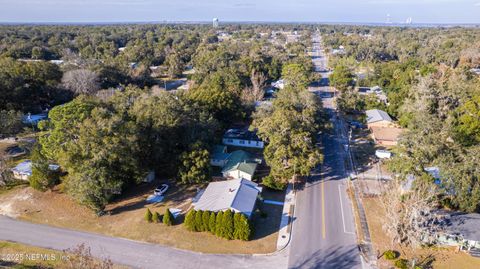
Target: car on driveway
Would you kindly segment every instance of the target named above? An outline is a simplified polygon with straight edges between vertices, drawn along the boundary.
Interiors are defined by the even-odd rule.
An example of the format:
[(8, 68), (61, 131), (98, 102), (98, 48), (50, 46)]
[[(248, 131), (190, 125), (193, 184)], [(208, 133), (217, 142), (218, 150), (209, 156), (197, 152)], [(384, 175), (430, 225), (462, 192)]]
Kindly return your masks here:
[(169, 186), (168, 184), (163, 184), (159, 186), (154, 190), (154, 195), (159, 196), (163, 195), (167, 190), (168, 190)]

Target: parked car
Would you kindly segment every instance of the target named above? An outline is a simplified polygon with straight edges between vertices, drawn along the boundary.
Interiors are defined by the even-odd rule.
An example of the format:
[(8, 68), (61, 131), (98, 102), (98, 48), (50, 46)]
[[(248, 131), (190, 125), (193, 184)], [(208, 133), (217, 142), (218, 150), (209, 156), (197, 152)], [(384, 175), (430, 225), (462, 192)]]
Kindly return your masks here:
[(154, 191), (154, 195), (159, 196), (163, 195), (168, 189), (169, 188), (168, 184), (162, 184), (162, 185), (157, 187)]

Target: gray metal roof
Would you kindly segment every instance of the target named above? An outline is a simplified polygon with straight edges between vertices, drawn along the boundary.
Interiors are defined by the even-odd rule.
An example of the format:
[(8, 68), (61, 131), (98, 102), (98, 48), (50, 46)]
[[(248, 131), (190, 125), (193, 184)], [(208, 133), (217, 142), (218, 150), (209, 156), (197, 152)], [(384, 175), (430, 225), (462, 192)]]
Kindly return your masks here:
[(368, 110), (366, 111), (367, 119), (367, 123), (372, 123), (380, 121), (384, 121), (393, 122), (393, 121), (389, 115), (384, 111), (376, 109), (372, 109), (374, 110)]
[(446, 232), (450, 234), (461, 235), (465, 240), (469, 240), (480, 241), (480, 214), (476, 213), (470, 214), (457, 214), (451, 215), (449, 224), (446, 228)]
[(231, 209), (237, 212), (241, 212), (249, 216), (252, 214), (256, 201), (258, 193), (261, 192), (261, 188), (255, 183), (245, 179), (235, 179), (224, 181), (214, 182), (210, 183), (202, 195), (194, 206), (195, 210), (207, 210), (216, 212)]

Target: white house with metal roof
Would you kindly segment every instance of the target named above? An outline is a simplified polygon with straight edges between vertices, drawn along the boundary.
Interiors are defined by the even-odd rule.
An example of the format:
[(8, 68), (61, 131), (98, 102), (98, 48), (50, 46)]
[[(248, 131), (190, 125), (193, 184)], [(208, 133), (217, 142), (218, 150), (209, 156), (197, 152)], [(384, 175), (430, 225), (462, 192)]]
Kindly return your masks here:
[(394, 123), (390, 116), (389, 116), (387, 112), (381, 110), (375, 109), (371, 109), (373, 110), (368, 110), (366, 111), (367, 121), (368, 128), (375, 127), (389, 127), (393, 125)]
[(194, 210), (212, 211), (215, 212), (230, 210), (245, 214), (248, 218), (254, 212), (258, 194), (263, 190), (256, 183), (243, 179), (234, 179), (225, 181), (211, 182), (207, 187), (197, 202), (194, 203)]
[(256, 132), (250, 131), (247, 129), (229, 129), (224, 135), (222, 141), (224, 145), (251, 148), (260, 148), (260, 149), (264, 147), (264, 143), (256, 134)]
[(258, 163), (254, 160), (252, 158), (249, 153), (242, 150), (238, 150), (233, 152), (229, 155), (225, 164), (222, 170), (222, 174), (225, 178), (242, 179), (252, 180), (256, 170)]
[[(29, 180), (29, 179), (32, 174), (32, 161), (30, 160), (25, 160), (12, 169), (10, 170), (13, 172), (13, 176), (15, 179), (24, 180)], [(51, 171), (58, 171), (60, 168), (60, 166), (55, 164), (51, 164), (48, 166)]]

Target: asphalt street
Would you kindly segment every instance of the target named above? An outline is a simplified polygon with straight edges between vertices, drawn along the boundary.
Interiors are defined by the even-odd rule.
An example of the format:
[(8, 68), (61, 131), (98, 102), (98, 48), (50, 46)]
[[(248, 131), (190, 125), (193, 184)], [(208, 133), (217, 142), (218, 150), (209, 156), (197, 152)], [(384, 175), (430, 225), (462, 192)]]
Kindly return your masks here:
[[(293, 224), (288, 265), (289, 268), (362, 268), (362, 263), (356, 241), (355, 229), (352, 205), (346, 193), (347, 175), (344, 163), (346, 153), (343, 148), (344, 139), (333, 107), (333, 99), (331, 94), (326, 95), (330, 97), (326, 99), (324, 94), (330, 92), (329, 86), (320, 85), (309, 89), (323, 97), (324, 105), (334, 126), (332, 134), (323, 134), (322, 139), (324, 162), (319, 169), (319, 173), (315, 173), (304, 185), (299, 187), (296, 196), (296, 203)], [(313, 44), (313, 60), (316, 72), (322, 72), (323, 77), (328, 80), (329, 75), (326, 71), (327, 61), (322, 49), (320, 36), (315, 36)]]
[(15, 220), (4, 216), (0, 216), (0, 240), (9, 241), (51, 249), (60, 250), (71, 249), (83, 243), (91, 248), (92, 255), (99, 257), (108, 257), (112, 262), (129, 266), (135, 268), (224, 268), (270, 268), (274, 269), (286, 267), (286, 251), (277, 253), (273, 255), (234, 255), (204, 254), (172, 248), (160, 245), (147, 243), (97, 234), (77, 231)]

